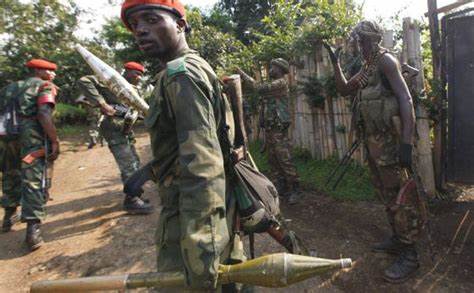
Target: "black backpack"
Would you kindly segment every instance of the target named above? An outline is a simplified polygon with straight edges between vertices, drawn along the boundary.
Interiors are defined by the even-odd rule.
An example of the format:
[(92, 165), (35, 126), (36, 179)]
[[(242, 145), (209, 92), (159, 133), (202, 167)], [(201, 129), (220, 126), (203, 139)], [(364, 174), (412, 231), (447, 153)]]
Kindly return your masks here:
[(0, 90), (0, 137), (15, 137), (19, 135), (20, 130), (19, 119), (20, 121), (19, 112), (18, 97), (25, 92), (26, 88), (22, 81), (21, 81), (11, 83), (5, 87)]

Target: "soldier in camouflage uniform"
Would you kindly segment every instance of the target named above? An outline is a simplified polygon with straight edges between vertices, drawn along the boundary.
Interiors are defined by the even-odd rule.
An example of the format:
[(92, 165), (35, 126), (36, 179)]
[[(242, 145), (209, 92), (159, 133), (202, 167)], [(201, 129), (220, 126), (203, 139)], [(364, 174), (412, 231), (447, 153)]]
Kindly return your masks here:
[[(9, 135), (0, 136), (0, 171), (2, 174), (2, 188), (3, 194), (0, 202), (5, 211), (2, 226), (2, 232), (9, 232), (11, 229), (14, 223), (18, 221), (17, 208), (20, 204), (21, 198), (21, 167), (20, 146), (18, 137)], [(7, 86), (0, 90), (0, 112), (4, 111), (11, 98), (14, 98), (13, 93), (16, 92), (18, 82)]]
[(359, 99), (357, 107), (360, 119), (361, 135), (367, 149), (369, 166), (371, 170), (373, 181), (380, 197), (385, 204), (389, 222), (392, 228), (393, 234), (389, 239), (374, 246), (374, 251), (381, 252), (395, 253), (398, 257), (396, 261), (384, 271), (384, 279), (390, 282), (403, 282), (418, 269), (419, 265), (415, 244), (423, 223), (420, 214), (416, 192), (405, 194), (406, 202), (401, 204), (398, 196), (401, 186), (407, 179), (405, 169), (412, 170), (412, 149), (415, 125), (415, 118), (412, 98), (400, 70), (400, 65), (397, 59), (386, 50), (379, 45), (382, 38), (382, 30), (375, 22), (363, 21), (354, 28), (352, 36), (357, 42), (364, 61), (361, 71), (348, 81), (344, 77), (339, 62), (339, 49), (335, 52), (327, 45), (336, 74), (336, 85), (339, 92), (344, 95), (358, 92)]
[(296, 204), (302, 195), (300, 188), (299, 178), (291, 157), (291, 144), (288, 137), (288, 129), (291, 121), (288, 106), (289, 94), (288, 83), (285, 77), (289, 72), (289, 65), (287, 61), (281, 58), (271, 60), (271, 66), (269, 74), (273, 80), (271, 82), (258, 84), (253, 78), (238, 68), (239, 73), (242, 77), (244, 81), (251, 85), (262, 96), (264, 107), (264, 119), (266, 146), (268, 153), (269, 163), (274, 176), (277, 180), (277, 185), (280, 193), (287, 199), (289, 204)]
[(150, 109), (145, 121), (150, 133), (154, 164), (153, 173), (154, 179), (158, 184), (162, 207), (157, 233), (157, 266), (159, 272), (174, 271), (185, 272), (188, 286), (186, 290), (198, 292), (213, 292), (217, 290), (218, 264), (228, 262), (232, 246), (232, 223), (235, 216), (235, 198), (230, 196), (231, 180), (229, 161), (230, 146), (229, 141), (233, 141), (233, 116), (228, 103), (223, 95), (220, 83), (212, 68), (194, 51), (188, 48), (185, 33), (188, 27), (185, 18), (185, 8), (179, 1), (159, 0), (127, 0), (122, 7), (122, 20), (133, 33), (141, 50), (166, 65), (165, 69), (158, 73), (156, 86), (150, 102)]
[[(125, 117), (119, 117), (116, 115), (118, 107), (124, 109), (128, 109), (104, 84), (100, 82), (96, 76), (90, 75), (80, 78), (77, 84), (80, 90), (90, 104), (94, 107), (99, 107), (105, 116), (100, 126), (100, 134), (106, 141), (110, 150), (113, 155), (120, 170), (122, 182), (125, 183), (128, 178), (140, 168), (140, 160), (135, 148), (135, 138), (133, 132), (126, 125)], [(138, 197), (125, 196), (124, 205), (124, 210), (132, 214), (148, 214), (153, 211), (153, 207), (147, 202)], [(143, 65), (133, 62), (129, 62), (124, 65), (125, 71), (124, 76), (126, 80), (134, 86), (137, 85), (144, 71)]]
[[(20, 131), (18, 138), (7, 145), (7, 153), (9, 163), (3, 164), (7, 171), (4, 175), (8, 175), (6, 180), (12, 180), (4, 186), (4, 196), (1, 204), (6, 210), (3, 227), (5, 231), (10, 231), (12, 223), (12, 218), (18, 206), (22, 207), (21, 220), (27, 223), (26, 242), (31, 251), (38, 249), (43, 243), (40, 230), (40, 224), (45, 218), (46, 214), (45, 207), (48, 195), (48, 189), (46, 177), (46, 165), (51, 163), (59, 156), (59, 144), (52, 116), (55, 104), (55, 98), (58, 88), (51, 82), (55, 77), (56, 64), (40, 59), (32, 59), (25, 65), (33, 71), (33, 77), (11, 84), (8, 88), (12, 91), (4, 95), (15, 100), (18, 110)], [(18, 169), (21, 165), (21, 184), (18, 179)], [(48, 154), (44, 153), (45, 142), (48, 146)], [(18, 186), (21, 186), (21, 194), (18, 193)], [(16, 188), (12, 189), (12, 184), (15, 184)]]
[(86, 96), (81, 95), (75, 102), (82, 105), (87, 113), (88, 131), (89, 138), (88, 149), (94, 148), (99, 141), (103, 147), (103, 139), (100, 135), (99, 129), (101, 123), (104, 118), (103, 114), (101, 113), (100, 108), (91, 104), (85, 97)]

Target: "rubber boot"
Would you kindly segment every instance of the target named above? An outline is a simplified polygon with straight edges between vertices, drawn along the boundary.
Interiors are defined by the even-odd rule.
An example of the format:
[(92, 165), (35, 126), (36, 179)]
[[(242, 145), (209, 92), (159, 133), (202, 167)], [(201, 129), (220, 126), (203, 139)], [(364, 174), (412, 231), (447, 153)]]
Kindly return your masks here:
[(6, 210), (5, 211), (2, 226), (2, 232), (6, 233), (11, 231), (12, 226), (17, 222), (19, 221), (19, 217), (17, 213), (17, 208), (15, 207), (8, 207), (4, 209)]
[(136, 197), (126, 196), (123, 205), (124, 210), (128, 213), (131, 214), (139, 214), (144, 215), (151, 214), (153, 211), (153, 206), (147, 201), (142, 200), (140, 197)]
[(43, 243), (43, 239), (41, 236), (40, 225), (40, 221), (38, 220), (27, 220), (26, 243), (31, 251), (34, 251), (41, 247)]
[(372, 246), (372, 251), (376, 252), (393, 254), (396, 255), (400, 254), (405, 246), (395, 235), (390, 236), (392, 237), (386, 239), (383, 241)]
[(384, 272), (384, 278), (387, 282), (394, 283), (400, 283), (404, 282), (410, 278), (417, 271), (419, 267), (418, 255), (414, 245), (406, 245), (402, 250), (400, 254), (393, 264), (387, 268)]

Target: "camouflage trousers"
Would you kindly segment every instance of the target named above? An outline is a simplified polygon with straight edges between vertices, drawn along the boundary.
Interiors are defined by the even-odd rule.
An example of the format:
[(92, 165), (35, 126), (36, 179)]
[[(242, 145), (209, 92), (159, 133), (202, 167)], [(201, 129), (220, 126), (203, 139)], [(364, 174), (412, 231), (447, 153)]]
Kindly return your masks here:
[(99, 131), (99, 123), (102, 115), (99, 108), (96, 107), (86, 106), (87, 115), (88, 127), (88, 133), (90, 141), (97, 143), (101, 139)]
[[(158, 192), (161, 199), (162, 208), (156, 232), (157, 272), (182, 272), (186, 275), (188, 280), (193, 279), (194, 284), (202, 284), (210, 282), (209, 269), (217, 271), (217, 260), (221, 263), (227, 263), (231, 255), (244, 255), (244, 251), (239, 251), (241, 246), (234, 247), (230, 234), (236, 209), (235, 200), (229, 201), (225, 214), (216, 210), (203, 220), (201, 213), (180, 213), (180, 210), (189, 210), (195, 207), (186, 207), (184, 203), (179, 201), (179, 187), (174, 182), (170, 183), (165, 181), (160, 187)], [(215, 290), (181, 288), (174, 290), (167, 289), (159, 292), (237, 292), (235, 283), (224, 286), (220, 286)], [(183, 233), (191, 233), (197, 238), (189, 243), (185, 240), (191, 237), (183, 237)], [(191, 226), (190, 223), (198, 223)]]
[(16, 207), (20, 205), (21, 197), (21, 158), (19, 141), (16, 139), (1, 138), (0, 141), (0, 163), (2, 175), (2, 185), (3, 195), (1, 199), (1, 205), (3, 208), (12, 207)]
[(405, 195), (405, 204), (397, 203), (398, 195), (401, 188), (408, 179), (406, 172), (399, 166), (398, 159), (398, 143), (395, 136), (388, 134), (384, 136), (370, 136), (364, 141), (368, 152), (368, 161), (373, 184), (381, 201), (385, 204), (388, 220), (394, 235), (398, 237), (403, 243), (412, 244), (416, 242), (423, 226), (417, 192), (413, 191)]
[(140, 160), (134, 145), (135, 143), (135, 139), (133, 133), (125, 134), (122, 131), (122, 122), (117, 119), (106, 118), (101, 125), (100, 132), (106, 141), (111, 152), (120, 170), (122, 182), (125, 183), (128, 178), (136, 171), (140, 168)]
[(121, 177), (122, 182), (125, 183), (128, 178), (135, 172), (140, 168), (140, 160), (133, 142), (131, 140), (129, 143), (123, 144), (118, 144), (110, 145), (108, 141), (108, 146), (115, 159), (120, 171)]
[(46, 215), (47, 191), (43, 189), (43, 178), (46, 166), (46, 162), (45, 158), (38, 158), (30, 164), (22, 162), (22, 196), (21, 200), (22, 212), (22, 220), (36, 220), (45, 221)]
[(268, 151), (268, 159), (271, 169), (272, 177), (276, 178), (282, 189), (285, 193), (295, 191), (293, 190), (299, 186), (299, 178), (295, 166), (292, 161), (290, 141), (287, 134), (287, 130), (271, 129), (265, 129), (266, 146)]

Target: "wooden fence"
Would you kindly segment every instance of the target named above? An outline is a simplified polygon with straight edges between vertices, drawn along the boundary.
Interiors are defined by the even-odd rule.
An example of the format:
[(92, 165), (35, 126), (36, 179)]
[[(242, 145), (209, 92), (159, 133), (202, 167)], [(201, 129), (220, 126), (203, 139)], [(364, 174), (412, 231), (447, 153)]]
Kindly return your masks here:
[[(322, 48), (313, 54), (300, 57), (299, 66), (292, 66), (288, 79), (290, 86), (297, 88), (290, 101), (290, 107), (292, 122), (289, 132), (294, 147), (302, 148), (310, 152), (314, 159), (326, 159), (333, 156), (342, 158), (352, 144), (356, 136), (352, 125), (351, 102), (349, 98), (339, 97), (325, 97), (324, 107), (319, 108), (313, 107), (301, 89), (301, 82), (306, 82), (311, 75), (319, 78), (332, 75), (332, 68), (327, 51)], [(419, 156), (419, 165), (422, 172), (421, 176), (426, 191), (430, 194), (435, 193), (433, 169), (431, 155), (431, 143), (429, 137), (429, 128), (425, 109), (417, 109), (418, 131), (421, 135), (417, 144), (422, 146)], [(402, 63), (407, 63), (421, 69), (420, 29), (418, 25), (409, 19), (404, 19), (404, 43), (403, 50), (398, 56)], [(393, 31), (387, 31), (383, 39), (383, 46), (389, 49), (393, 49)], [(364, 165), (366, 157), (363, 148), (358, 148), (352, 158)], [(253, 122), (254, 131), (252, 139), (256, 139), (258, 117), (254, 117)], [(422, 86), (424, 78), (421, 74), (417, 80), (418, 86)]]

